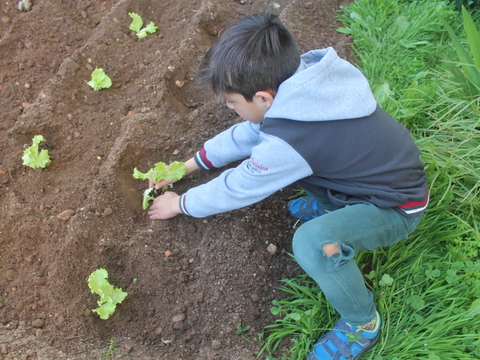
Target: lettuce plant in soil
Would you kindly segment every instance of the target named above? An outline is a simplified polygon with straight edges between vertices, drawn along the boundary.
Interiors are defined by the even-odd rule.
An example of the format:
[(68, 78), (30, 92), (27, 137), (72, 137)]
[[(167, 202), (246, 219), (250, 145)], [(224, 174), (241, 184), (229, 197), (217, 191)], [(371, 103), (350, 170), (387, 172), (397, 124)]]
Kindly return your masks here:
[[(179, 180), (185, 175), (186, 171), (186, 165), (182, 162), (175, 161), (168, 166), (163, 162), (155, 163), (155, 167), (150, 169), (147, 173), (143, 173), (138, 170), (134, 167), (133, 177), (136, 179), (149, 180), (153, 183), (156, 184), (163, 180)], [(158, 196), (162, 194), (169, 186), (168, 185), (158, 191), (153, 187), (147, 189), (144, 193), (142, 206), (145, 211), (149, 206), (149, 202), (153, 200)]]

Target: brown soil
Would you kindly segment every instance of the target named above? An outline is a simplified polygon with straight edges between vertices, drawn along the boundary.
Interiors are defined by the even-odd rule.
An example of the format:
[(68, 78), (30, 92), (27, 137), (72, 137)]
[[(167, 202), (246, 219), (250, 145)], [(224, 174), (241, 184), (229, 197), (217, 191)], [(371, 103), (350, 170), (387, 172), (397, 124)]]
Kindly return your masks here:
[[(258, 336), (263, 327), (275, 321), (269, 310), (273, 299), (283, 298), (284, 294), (278, 290), (279, 280), (300, 273), (289, 257), (293, 221), (286, 215), (285, 204), (294, 189), (289, 188), (254, 206), (203, 219), (180, 216), (167, 221), (151, 221), (141, 207), (141, 196), (148, 183), (132, 179), (133, 167), (145, 171), (159, 161), (169, 162), (187, 160), (209, 138), (241, 120), (222, 104), (216, 103), (210, 93), (196, 89), (192, 81), (200, 59), (222, 30), (241, 17), (265, 9), (270, 1), (256, 0), (76, 0), (34, 0), (31, 12), (17, 10), (17, 0), (2, 0), (0, 7), (0, 202), (0, 359), (100, 359), (110, 339), (115, 339), (116, 359), (254, 359), (260, 347)], [(278, 12), (297, 40), (302, 51), (332, 46), (345, 57), (347, 37), (335, 31), (335, 13), (341, 3), (334, 0), (278, 0)], [(86, 282), (90, 273), (99, 268), (108, 269), (110, 282), (128, 292), (128, 296), (109, 320), (102, 320), (93, 312), (98, 296), (90, 292)], [(52, 162), (46, 169), (33, 169), (22, 165), (23, 151), (37, 134), (44, 135)], [(129, 11), (140, 14), (146, 22), (154, 21), (160, 29), (154, 34), (139, 40), (130, 29)], [(102, 67), (114, 82), (110, 89), (93, 91), (86, 83), (95, 67)], [(219, 175), (219, 171), (199, 173), (176, 184), (174, 190), (180, 192)], [(236, 326), (243, 322), (251, 328), (243, 334), (249, 341), (236, 334)], [(62, 220), (57, 215), (72, 209), (73, 216)], [(271, 243), (279, 249), (273, 255), (267, 249)], [(186, 82), (181, 88), (175, 84), (177, 80)], [(167, 249), (175, 255), (165, 257)]]

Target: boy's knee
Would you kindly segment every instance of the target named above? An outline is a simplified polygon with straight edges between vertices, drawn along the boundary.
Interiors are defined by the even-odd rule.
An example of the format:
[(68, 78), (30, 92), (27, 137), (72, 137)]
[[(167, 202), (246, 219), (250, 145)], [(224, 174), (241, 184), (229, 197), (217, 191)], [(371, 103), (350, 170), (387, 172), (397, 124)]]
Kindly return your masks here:
[(340, 252), (338, 243), (328, 243), (324, 245), (323, 246), (323, 250), (325, 254), (329, 257), (331, 257), (335, 255), (335, 254), (339, 254)]
[(309, 231), (308, 226), (301, 226), (295, 233), (293, 237), (292, 246), (294, 255), (297, 259), (306, 256), (311, 256), (312, 253), (321, 249), (327, 257), (331, 257), (341, 252), (340, 251), (338, 243), (325, 243), (322, 247), (319, 242), (322, 237), (317, 233), (313, 234)]
[(311, 237), (306, 234), (302, 230), (301, 226), (294, 234), (292, 241), (292, 249), (296, 259), (299, 261), (305, 257), (307, 257), (312, 251), (313, 244), (311, 242)]

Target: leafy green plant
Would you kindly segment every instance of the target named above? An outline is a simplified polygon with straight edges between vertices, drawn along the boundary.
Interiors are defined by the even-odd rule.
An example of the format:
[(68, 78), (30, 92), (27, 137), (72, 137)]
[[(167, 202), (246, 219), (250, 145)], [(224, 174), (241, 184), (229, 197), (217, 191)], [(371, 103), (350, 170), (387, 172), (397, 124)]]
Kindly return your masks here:
[(113, 338), (109, 340), (107, 346), (105, 350), (100, 356), (100, 360), (101, 360), (105, 357), (110, 357), (110, 358), (114, 357), (116, 351), (118, 351), (118, 350), (115, 346), (115, 338), (114, 340)]
[(155, 24), (154, 22), (150, 22), (146, 27), (142, 29), (143, 23), (144, 25), (143, 20), (140, 15), (139, 15), (135, 13), (129, 13), (128, 15), (132, 18), (132, 22), (129, 27), (129, 29), (135, 32), (138, 38), (143, 38), (147, 36), (148, 34), (152, 34), (156, 32), (158, 29)]
[[(467, 36), (469, 50), (464, 47), (452, 28), (449, 24), (445, 22), (445, 26), (449, 34), (457, 54), (459, 60), (458, 64), (447, 62), (449, 68), (456, 80), (462, 87), (467, 96), (480, 96), (480, 33), (468, 11), (462, 6), (463, 25)], [(462, 73), (456, 65), (460, 65), (463, 70)]]
[(33, 139), (33, 144), (29, 147), (24, 150), (24, 154), (22, 157), (23, 161), (23, 165), (29, 166), (33, 168), (44, 168), (49, 165), (51, 161), (47, 150), (43, 149), (39, 151), (39, 144), (45, 140), (42, 135), (35, 135)]
[(251, 328), (247, 326), (246, 326), (243, 322), (238, 325), (237, 326), (236, 334), (239, 335), (240, 335), (244, 332), (249, 330)]
[(238, 326), (237, 324), (236, 333), (238, 335), (239, 335), (245, 340), (249, 342), (251, 341), (251, 340), (247, 338), (242, 334), (245, 332), (249, 330), (250, 328), (250, 327), (245, 325), (245, 323), (241, 322)]
[(271, 301), (273, 305), (270, 310), (273, 315), (280, 316), (274, 323), (265, 327), (260, 337), (260, 339), (263, 344), (259, 356), (266, 351), (271, 355), (275, 353), (284, 340), (290, 338), (290, 342), (294, 344), (288, 350), (288, 352), (282, 359), (304, 359), (316, 340), (323, 331), (333, 328), (335, 315), (331, 306), (327, 301), (315, 282), (308, 275), (304, 274), (292, 279), (286, 279), (282, 280), (285, 285), (279, 288), (290, 296), (287, 299)]
[(102, 68), (97, 68), (92, 72), (91, 76), (91, 80), (86, 83), (93, 88), (96, 91), (106, 88), (110, 88), (112, 85), (112, 81), (110, 77), (106, 74)]
[(106, 269), (101, 268), (92, 272), (88, 279), (88, 285), (92, 293), (94, 293), (100, 296), (100, 300), (97, 301), (99, 308), (91, 310), (100, 315), (100, 318), (105, 320), (109, 318), (115, 311), (117, 304), (122, 303), (125, 298), (128, 294), (120, 288), (116, 288), (108, 282), (108, 273)]
[[(158, 163), (146, 173), (142, 173), (136, 168), (134, 168), (133, 177), (136, 179), (149, 180), (153, 183), (156, 184), (163, 180), (179, 180), (185, 175), (186, 171), (186, 165), (182, 162), (175, 161), (168, 166), (163, 162)], [(145, 211), (149, 206), (149, 202), (153, 200), (157, 196), (164, 192), (168, 186), (165, 186), (158, 194), (155, 188), (148, 188), (144, 193), (142, 206)]]

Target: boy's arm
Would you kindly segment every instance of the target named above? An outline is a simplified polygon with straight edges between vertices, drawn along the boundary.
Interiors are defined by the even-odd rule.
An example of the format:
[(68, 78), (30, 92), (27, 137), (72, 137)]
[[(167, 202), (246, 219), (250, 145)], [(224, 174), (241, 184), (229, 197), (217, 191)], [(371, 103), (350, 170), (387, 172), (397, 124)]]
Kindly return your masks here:
[(236, 167), (225, 171), (218, 177), (202, 185), (192, 188), (182, 195), (179, 200), (180, 209), (182, 213), (196, 217), (203, 217), (236, 209), (258, 202), (284, 187), (289, 185), (312, 174), (312, 169), (303, 157), (294, 149), (282, 140), (270, 135), (263, 135), (259, 144), (252, 149), (251, 157)]
[(252, 124), (249, 120), (244, 122), (237, 124), (222, 132), (206, 142), (203, 149), (196, 153), (194, 157), (201, 169), (206, 170), (214, 168), (220, 168), (233, 162), (247, 158), (251, 155), (252, 149), (259, 144), (259, 138), (260, 124)]

